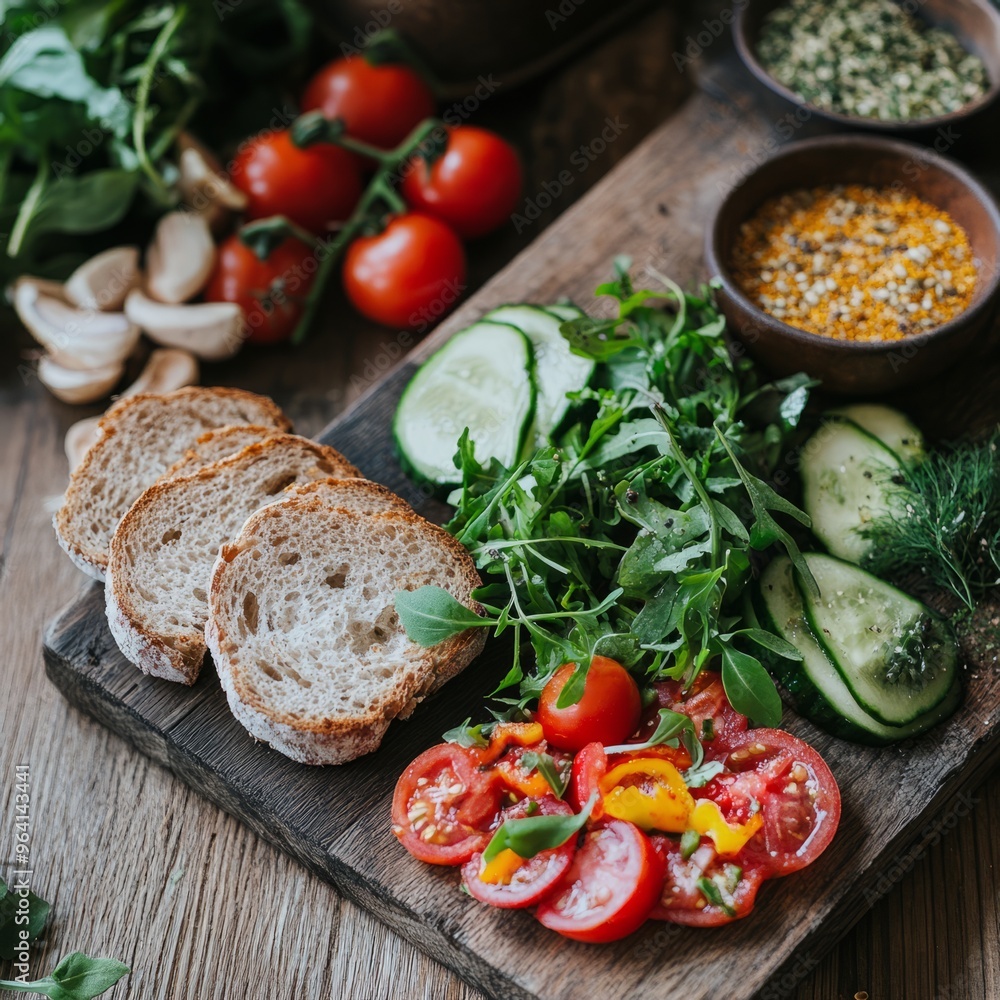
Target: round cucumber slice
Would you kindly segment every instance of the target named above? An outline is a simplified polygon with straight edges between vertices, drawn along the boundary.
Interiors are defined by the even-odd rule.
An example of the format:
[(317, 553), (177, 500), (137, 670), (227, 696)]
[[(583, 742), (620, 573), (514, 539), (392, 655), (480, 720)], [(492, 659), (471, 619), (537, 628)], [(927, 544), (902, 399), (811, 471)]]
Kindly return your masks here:
[(532, 377), (533, 355), (529, 339), (515, 327), (505, 324), (481, 321), (456, 334), (420, 367), (400, 397), (393, 423), (393, 433), (401, 463), (414, 477), (442, 487), (460, 483), (462, 477), (454, 462), (458, 441), (464, 429), (468, 427), (477, 460), (486, 465), (493, 456), (509, 468), (517, 462), (535, 407), (535, 390)]
[(830, 415), (847, 419), (877, 439), (893, 452), (907, 466), (921, 463), (927, 454), (922, 433), (904, 414), (890, 407), (879, 404), (861, 403), (842, 407), (829, 411)]

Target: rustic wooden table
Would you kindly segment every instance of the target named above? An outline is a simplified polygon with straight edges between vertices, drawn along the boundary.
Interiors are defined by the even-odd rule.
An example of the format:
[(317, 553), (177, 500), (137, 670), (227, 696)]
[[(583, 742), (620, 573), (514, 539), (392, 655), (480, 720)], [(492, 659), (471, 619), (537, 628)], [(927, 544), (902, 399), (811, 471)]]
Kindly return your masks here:
[[(44, 678), (39, 637), (45, 621), (79, 590), (81, 578), (59, 551), (48, 525), (52, 500), (66, 485), (63, 433), (82, 412), (54, 402), (20, 362), (28, 341), (11, 328), (0, 339), (0, 667), (5, 686), (0, 701), (0, 875), (13, 866), (14, 765), (29, 764), (31, 779), (31, 841), (35, 890), (55, 904), (50, 928), (33, 950), (33, 967), (43, 974), (61, 955), (77, 949), (120, 957), (134, 968), (113, 997), (323, 997), (374, 1000), (391, 997), (470, 998), (480, 995), (386, 929), (105, 730), (66, 705)], [(1000, 776), (995, 776), (937, 824), (928, 849), (902, 857), (869, 888), (875, 907), (826, 958), (803, 958), (794, 973), (766, 988), (761, 997), (849, 999), (865, 990), (873, 1000), (950, 1000), (1000, 996), (1000, 840), (992, 830), (1000, 820)], [(703, 11), (682, 26), (666, 11), (656, 10), (536, 84), (505, 97), (501, 89), (475, 115), (516, 137), (527, 157), (526, 191), (539, 213), (529, 226), (515, 226), (475, 248), (471, 286), (480, 284), (600, 178), (683, 100), (691, 74), (678, 74), (671, 56), (702, 28)], [(289, 411), (302, 433), (315, 434), (410, 346), (413, 339), (354, 320), (336, 295), (331, 295), (324, 330), (299, 351), (246, 352), (235, 363), (204, 373), (206, 378), (270, 393)]]

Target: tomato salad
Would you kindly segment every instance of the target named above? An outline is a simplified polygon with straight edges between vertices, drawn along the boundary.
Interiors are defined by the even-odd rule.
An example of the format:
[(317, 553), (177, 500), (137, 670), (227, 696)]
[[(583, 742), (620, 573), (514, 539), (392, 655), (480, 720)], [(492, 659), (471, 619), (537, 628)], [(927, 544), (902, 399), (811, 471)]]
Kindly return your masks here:
[[(499, 722), (484, 736), (485, 727), (454, 730), (456, 740), (429, 748), (407, 767), (396, 786), (392, 812), (394, 833), (413, 856), (428, 863), (461, 866), (462, 887), (478, 901), (502, 908), (532, 908), (540, 923), (566, 937), (592, 943), (616, 940), (636, 931), (648, 918), (690, 926), (715, 927), (749, 915), (762, 882), (805, 868), (823, 852), (836, 832), (842, 807), (836, 781), (820, 755), (800, 739), (777, 729), (748, 729), (747, 719), (729, 706), (719, 674), (703, 671), (686, 693), (675, 680), (653, 684), (654, 701), (643, 710), (637, 685), (625, 669), (613, 660), (595, 657), (582, 697), (573, 705), (559, 709), (558, 696), (572, 670), (554, 673), (530, 722)], [(627, 720), (629, 738), (615, 744), (622, 723)]]

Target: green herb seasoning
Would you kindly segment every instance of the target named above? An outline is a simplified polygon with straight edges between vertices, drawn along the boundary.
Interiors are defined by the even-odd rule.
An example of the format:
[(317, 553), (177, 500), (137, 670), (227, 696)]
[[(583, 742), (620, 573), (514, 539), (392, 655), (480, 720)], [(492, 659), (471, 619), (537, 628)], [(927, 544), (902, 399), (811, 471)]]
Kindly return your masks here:
[(983, 61), (965, 50), (954, 35), (943, 29), (931, 27), (891, 0), (792, 0), (766, 17), (758, 45), (758, 56), (765, 67), (778, 80), (810, 104), (831, 112), (886, 121), (913, 121), (955, 112), (988, 92), (989, 80)]

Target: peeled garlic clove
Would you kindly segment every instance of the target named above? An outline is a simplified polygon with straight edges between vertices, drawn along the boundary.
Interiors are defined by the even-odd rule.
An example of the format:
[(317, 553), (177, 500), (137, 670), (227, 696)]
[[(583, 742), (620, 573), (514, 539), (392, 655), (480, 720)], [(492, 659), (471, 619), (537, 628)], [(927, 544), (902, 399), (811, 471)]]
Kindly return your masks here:
[(53, 362), (65, 368), (81, 371), (106, 367), (123, 362), (133, 351), (138, 341), (140, 330), (122, 313), (108, 313), (78, 309), (41, 290), (44, 286), (35, 280), (21, 278), (14, 287), (13, 304), (21, 320), (35, 338), (49, 353)]
[(140, 327), (155, 342), (165, 346), (182, 348), (205, 360), (223, 360), (236, 354), (243, 343), (243, 317), (241, 308), (233, 302), (215, 302), (180, 305), (170, 305), (155, 301), (136, 288), (126, 299), (125, 312), (129, 319)]
[[(166, 393), (198, 382), (199, 370), (197, 359), (187, 351), (166, 348), (154, 350), (138, 378), (117, 397), (123, 398), (141, 393)], [(64, 447), (71, 471), (77, 467), (88, 449), (100, 438), (99, 424), (102, 417), (88, 417), (71, 425), (64, 440)]]
[(214, 204), (236, 211), (246, 209), (247, 195), (231, 183), (222, 171), (221, 166), (212, 154), (202, 145), (188, 136), (178, 141), (182, 148), (178, 164), (179, 168), (178, 186), (185, 204), (196, 212), (204, 212)]
[(63, 367), (47, 355), (39, 360), (38, 371), (39, 379), (54, 396), (64, 402), (72, 404), (90, 403), (107, 397), (124, 374), (124, 363), (119, 363), (87, 371), (81, 371)]
[(66, 298), (79, 308), (113, 312), (120, 311), (127, 294), (139, 282), (138, 249), (133, 246), (123, 246), (109, 249), (91, 258), (75, 270), (65, 284)]
[(146, 261), (146, 290), (151, 297), (163, 303), (176, 304), (188, 301), (200, 292), (207, 282), (215, 266), (217, 253), (208, 222), (203, 215), (193, 212), (170, 212), (158, 222), (154, 240), (147, 250)]

